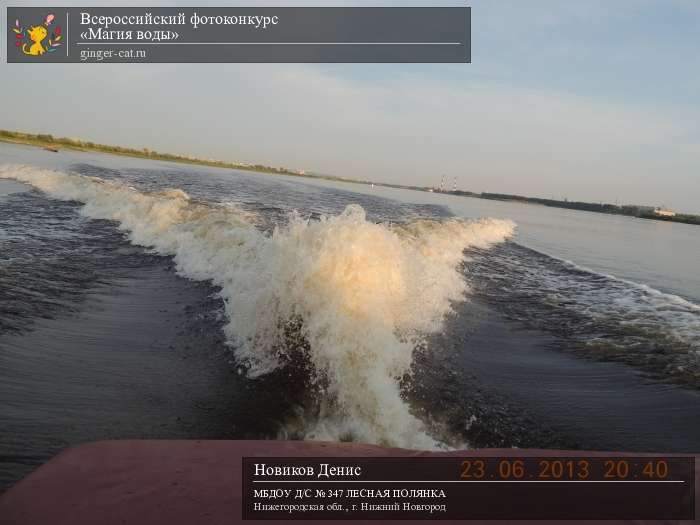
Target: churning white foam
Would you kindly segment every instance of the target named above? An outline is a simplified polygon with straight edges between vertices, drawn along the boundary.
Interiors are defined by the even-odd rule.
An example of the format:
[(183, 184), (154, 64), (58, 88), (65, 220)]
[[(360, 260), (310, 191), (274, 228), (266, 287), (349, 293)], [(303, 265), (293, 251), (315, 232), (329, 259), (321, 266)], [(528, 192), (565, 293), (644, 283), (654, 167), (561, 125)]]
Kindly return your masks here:
[(512, 235), (515, 225), (509, 221), (486, 219), (471, 221), (456, 219), (390, 225), (368, 222), (361, 206), (351, 205), (341, 214), (310, 221), (293, 214), (286, 225), (264, 235), (244, 215), (233, 208), (192, 201), (181, 189), (148, 194), (118, 182), (28, 167), (2, 167), (0, 176), (31, 184), (55, 198), (80, 201), (87, 217), (116, 220), (133, 242), (174, 257), (179, 274), (193, 279), (208, 280), (221, 287), (229, 322), (224, 329), (238, 359), (246, 364), (252, 377), (278, 368), (288, 350), (283, 343), (288, 320), (300, 320), (301, 334), (308, 343), (308, 358), (324, 387), (324, 409), (320, 418), (305, 429), (308, 438), (339, 439), (350, 434), (354, 440), (420, 449), (440, 447), (421, 420), (414, 416), (401, 395), (399, 380), (409, 371), (417, 337), (439, 330), (452, 302), (462, 299), (467, 287), (458, 267), (467, 246), (487, 247)]

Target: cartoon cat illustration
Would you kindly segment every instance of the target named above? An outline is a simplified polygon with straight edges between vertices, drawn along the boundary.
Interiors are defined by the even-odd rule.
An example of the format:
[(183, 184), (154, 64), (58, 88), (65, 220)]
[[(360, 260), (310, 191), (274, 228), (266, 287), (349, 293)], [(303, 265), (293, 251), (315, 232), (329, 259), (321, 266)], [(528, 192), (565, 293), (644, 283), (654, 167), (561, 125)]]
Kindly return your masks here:
[(41, 55), (45, 53), (46, 49), (43, 47), (42, 42), (48, 35), (48, 29), (40, 24), (39, 26), (32, 27), (26, 32), (33, 43), (27, 51), (28, 44), (24, 43), (22, 48), (23, 52), (28, 55)]

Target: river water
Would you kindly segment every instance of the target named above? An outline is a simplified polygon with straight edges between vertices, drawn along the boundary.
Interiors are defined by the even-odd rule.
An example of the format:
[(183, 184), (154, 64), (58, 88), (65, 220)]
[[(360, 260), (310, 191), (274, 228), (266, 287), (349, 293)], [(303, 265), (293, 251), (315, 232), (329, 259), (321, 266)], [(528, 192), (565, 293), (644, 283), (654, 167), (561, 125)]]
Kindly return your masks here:
[(697, 452), (700, 441), (700, 229), (695, 226), (438, 194), (66, 151), (58, 153), (3, 143), (0, 147), (0, 486), (6, 487), (63, 448), (85, 441), (126, 438), (231, 438), (351, 440), (420, 449), (497, 446)]

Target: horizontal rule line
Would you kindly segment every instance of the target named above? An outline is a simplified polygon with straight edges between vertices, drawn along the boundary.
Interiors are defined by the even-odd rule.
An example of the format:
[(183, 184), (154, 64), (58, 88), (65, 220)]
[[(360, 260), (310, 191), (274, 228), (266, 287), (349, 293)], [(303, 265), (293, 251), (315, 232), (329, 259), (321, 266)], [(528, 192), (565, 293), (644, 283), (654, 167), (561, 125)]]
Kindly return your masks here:
[(685, 480), (648, 480), (644, 481), (634, 480), (468, 480), (427, 480), (423, 481), (417, 480), (393, 480), (383, 481), (369, 480), (365, 481), (359, 480), (280, 480), (276, 481), (262, 480), (252, 480), (253, 483), (387, 483), (460, 483), (464, 484), (477, 483), (640, 483), (644, 484), (655, 483), (685, 483)]
[(408, 46), (431, 46), (435, 45), (450, 46), (460, 46), (464, 44), (460, 42), (131, 42), (127, 43), (123, 42), (77, 42), (76, 45), (126, 45), (130, 46), (153, 45), (301, 45), (305, 46), (318, 45), (359, 45), (363, 46), (380, 45), (387, 46), (391, 45)]

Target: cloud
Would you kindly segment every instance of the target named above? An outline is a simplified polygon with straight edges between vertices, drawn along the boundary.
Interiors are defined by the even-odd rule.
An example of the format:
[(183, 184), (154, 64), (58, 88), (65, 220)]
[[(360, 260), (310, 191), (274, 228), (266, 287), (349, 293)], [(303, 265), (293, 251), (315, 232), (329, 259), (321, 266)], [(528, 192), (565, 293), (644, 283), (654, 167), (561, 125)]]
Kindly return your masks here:
[[(76, 65), (36, 67), (0, 64), (1, 71), (23, 79), (22, 90), (7, 88), (0, 102), (1, 127), (82, 137), (97, 141), (300, 168), (345, 176), (424, 185), (435, 184), (443, 173), (457, 178), (461, 187), (477, 191), (495, 191), (596, 200), (613, 200), (618, 196), (632, 202), (665, 204), (698, 212), (696, 172), (700, 163), (700, 109), (677, 95), (684, 82), (695, 83), (696, 73), (676, 73), (661, 85), (638, 80), (654, 76), (649, 68), (637, 79), (633, 67), (619, 67), (619, 72), (596, 70), (589, 62), (573, 60), (578, 68), (575, 86), (567, 85), (566, 53), (555, 60), (549, 50), (533, 74), (512, 53), (521, 47), (529, 52), (540, 41), (565, 46), (577, 40), (558, 34), (565, 27), (608, 24), (627, 13), (622, 3), (600, 2), (595, 5), (546, 1), (526, 6), (521, 2), (473, 2), (480, 34), (477, 64), (468, 65)], [(638, 0), (636, 10), (659, 5), (651, 0)], [(539, 62), (537, 54), (527, 64)]]

